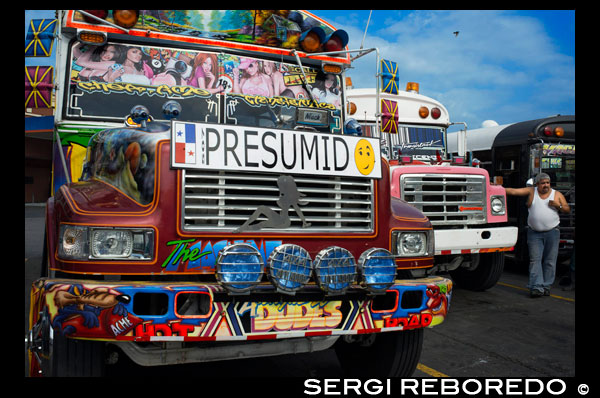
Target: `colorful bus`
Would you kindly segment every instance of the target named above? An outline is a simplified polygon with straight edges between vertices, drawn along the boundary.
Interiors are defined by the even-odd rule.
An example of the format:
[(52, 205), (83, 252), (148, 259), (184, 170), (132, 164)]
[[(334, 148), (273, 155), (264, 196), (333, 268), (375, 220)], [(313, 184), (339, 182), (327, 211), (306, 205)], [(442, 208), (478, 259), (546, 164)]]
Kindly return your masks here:
[(407, 376), (414, 372), (420, 356), (424, 328), (440, 324), (448, 313), (453, 283), (444, 277), (413, 278), (409, 270), (433, 268), (434, 235), (430, 221), (418, 210), (391, 195), (389, 162), (381, 154), (379, 139), (358, 136), (346, 114), (345, 70), (352, 65), (347, 34), (304, 10), (58, 10), (54, 194), (47, 203), (44, 275), (31, 288), (30, 331), (27, 336), (31, 376), (99, 375), (122, 355), (143, 366), (164, 365), (316, 351), (333, 347), (348, 376)]

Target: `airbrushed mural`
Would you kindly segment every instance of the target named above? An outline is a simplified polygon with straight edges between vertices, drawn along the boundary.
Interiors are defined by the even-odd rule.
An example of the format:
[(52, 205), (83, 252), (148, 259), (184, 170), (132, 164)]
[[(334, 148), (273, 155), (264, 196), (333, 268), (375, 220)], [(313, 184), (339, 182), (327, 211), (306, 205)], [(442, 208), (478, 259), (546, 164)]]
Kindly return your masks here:
[[(298, 40), (302, 32), (316, 26), (322, 27), (327, 35), (333, 30), (311, 16), (299, 10), (139, 10), (138, 22), (132, 29), (142, 29), (146, 31), (167, 33), (185, 36), (206, 38), (292, 49), (299, 49)], [(74, 19), (81, 22), (85, 21), (81, 14), (75, 13)], [(106, 20), (113, 22), (111, 15)]]
[(99, 179), (114, 186), (136, 201), (144, 205), (148, 204), (153, 201), (155, 182), (155, 164), (157, 143), (161, 136), (147, 134), (131, 129), (122, 129), (121, 131), (108, 134), (101, 132), (93, 136), (89, 144), (87, 160), (83, 167), (82, 181), (93, 177)]
[[(394, 285), (387, 293), (396, 296), (396, 305), (392, 308), (378, 310), (372, 298), (352, 300), (347, 302), (332, 300), (293, 302), (278, 302), (216, 301), (224, 289), (216, 284), (194, 285), (177, 284), (166, 286), (116, 284), (70, 283), (39, 281), (33, 286), (32, 300), (37, 306), (37, 313), (45, 311), (55, 331), (67, 336), (105, 340), (160, 341), (162, 337), (178, 336), (179, 341), (228, 340), (271, 338), (274, 333), (279, 338), (307, 335), (330, 335), (399, 330), (434, 326), (442, 322), (449, 308), (453, 285), (422, 282), (404, 286)], [(144, 312), (144, 295), (164, 298), (163, 312), (148, 314)], [(402, 294), (419, 294), (420, 300), (408, 309), (401, 308)]]

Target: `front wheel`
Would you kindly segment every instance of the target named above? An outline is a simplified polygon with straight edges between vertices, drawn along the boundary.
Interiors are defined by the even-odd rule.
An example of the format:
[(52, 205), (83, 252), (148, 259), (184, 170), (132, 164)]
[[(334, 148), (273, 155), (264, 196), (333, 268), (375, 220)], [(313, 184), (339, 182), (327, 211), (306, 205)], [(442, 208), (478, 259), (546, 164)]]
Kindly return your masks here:
[(104, 375), (104, 351), (105, 343), (100, 341), (70, 339), (55, 332), (53, 351), (51, 359), (52, 363), (51, 372), (50, 376), (83, 377), (99, 377)]
[(466, 268), (459, 268), (450, 272), (452, 278), (456, 283), (458, 287), (475, 291), (484, 291), (496, 285), (503, 272), (505, 256), (503, 252), (496, 252), (492, 253), (484, 253), (478, 254), (479, 258), (479, 264), (473, 271)]
[(37, 321), (28, 335), (27, 346), (30, 351), (30, 376), (59, 377), (88, 376), (103, 376), (105, 365), (105, 343), (100, 341), (69, 339), (52, 328), (47, 311), (40, 313)]
[(364, 335), (352, 342), (348, 342), (351, 336), (340, 338), (334, 347), (343, 370), (346, 376), (363, 378), (370, 377), (378, 378), (395, 377), (410, 377), (416, 369), (421, 354), (423, 339), (423, 328), (403, 331), (378, 333), (370, 335)]

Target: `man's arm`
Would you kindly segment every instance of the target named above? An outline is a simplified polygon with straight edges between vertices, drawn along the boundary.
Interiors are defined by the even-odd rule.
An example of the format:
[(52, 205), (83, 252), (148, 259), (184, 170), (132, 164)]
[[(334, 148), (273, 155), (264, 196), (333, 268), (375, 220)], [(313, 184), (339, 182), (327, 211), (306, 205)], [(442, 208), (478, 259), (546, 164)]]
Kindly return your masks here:
[(555, 191), (555, 199), (548, 202), (548, 205), (556, 209), (557, 211), (565, 213), (569, 213), (570, 211), (570, 207), (564, 196), (561, 192), (557, 191)]
[(507, 195), (518, 196), (527, 196), (532, 192), (533, 188), (531, 187), (525, 187), (523, 188), (505, 188), (506, 192)]

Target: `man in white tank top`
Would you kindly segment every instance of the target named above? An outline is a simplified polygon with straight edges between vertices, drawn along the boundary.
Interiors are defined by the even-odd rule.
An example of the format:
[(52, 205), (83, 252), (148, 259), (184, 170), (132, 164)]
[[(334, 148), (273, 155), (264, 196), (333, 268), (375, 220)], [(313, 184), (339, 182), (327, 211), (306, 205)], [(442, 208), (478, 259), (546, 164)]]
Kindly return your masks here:
[(528, 196), (527, 205), (529, 209), (527, 238), (530, 259), (529, 270), (529, 281), (530, 297), (538, 297), (550, 294), (550, 288), (554, 281), (560, 236), (559, 227), (559, 212), (570, 213), (570, 208), (563, 194), (551, 188), (549, 175), (545, 173), (539, 173), (535, 179), (536, 186), (523, 188), (506, 188), (507, 195), (522, 196)]

